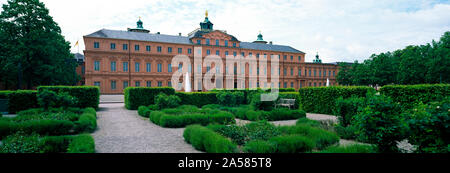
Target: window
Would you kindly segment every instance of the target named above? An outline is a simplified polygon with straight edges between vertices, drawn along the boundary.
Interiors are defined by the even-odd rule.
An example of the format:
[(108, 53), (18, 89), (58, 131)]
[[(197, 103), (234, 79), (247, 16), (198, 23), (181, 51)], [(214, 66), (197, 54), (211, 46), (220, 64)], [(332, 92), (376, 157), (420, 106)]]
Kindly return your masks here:
[(182, 65), (184, 64), (179, 64), (178, 67), (178, 72), (180, 72), (181, 74), (182, 70)]
[(225, 51), (225, 56), (226, 56), (230, 53), (228, 51)]
[(135, 85), (136, 87), (140, 87), (140, 81), (135, 81)]
[(85, 74), (85, 66), (81, 66), (83, 67), (81, 68), (82, 74)]
[(162, 87), (162, 81), (158, 81), (158, 87)]
[(206, 39), (206, 45), (210, 45), (210, 39)]
[(245, 53), (243, 52), (240, 54), (244, 57), (245, 57)]
[(201, 44), (201, 40), (197, 40), (197, 44), (200, 45)]
[(234, 65), (234, 74), (237, 74), (237, 65)]
[(94, 42), (94, 48), (99, 48), (99, 42)]
[(182, 48), (178, 48), (178, 53), (181, 54), (182, 52)]
[(298, 60), (300, 63), (301, 59), (301, 56), (298, 56)]
[(126, 72), (128, 71), (128, 62), (123, 62), (123, 71)]
[(157, 72), (162, 72), (162, 64), (157, 64)]
[(216, 39), (216, 46), (219, 46), (219, 41), (220, 40)]
[(310, 78), (311, 76), (312, 72), (311, 74), (311, 69), (309, 69), (309, 74)]
[(188, 50), (188, 54), (192, 54), (192, 49), (189, 48)]
[(301, 76), (301, 69), (299, 67), (298, 72), (298, 76)]
[(321, 77), (322, 72), (323, 71), (319, 70), (319, 77)]
[(146, 51), (150, 52), (151, 50), (151, 46), (146, 46)]
[(139, 51), (140, 48), (139, 45), (135, 45), (135, 51)]
[(287, 82), (284, 82), (283, 85), (284, 88), (287, 88)]
[(326, 74), (326, 70), (323, 71), (323, 75), (325, 78)]
[(100, 69), (100, 62), (98, 61), (94, 61), (94, 69), (95, 71), (99, 71)]
[(211, 71), (210, 70), (210, 66), (207, 66), (206, 71), (207, 72)]
[(250, 51), (249, 56), (252, 57), (252, 53)]
[(151, 81), (147, 81), (146, 84), (147, 87), (151, 87)]
[(220, 51), (218, 50), (216, 50), (216, 55), (220, 56)]
[(285, 60), (287, 60), (287, 55), (284, 55), (283, 58)]
[(293, 76), (293, 68), (291, 68), (290, 71), (290, 75)]
[(146, 70), (147, 72), (151, 72), (151, 63), (147, 63), (146, 66)]
[(225, 47), (228, 47), (228, 40), (225, 40)]
[(290, 56), (290, 60), (293, 61), (293, 56)]
[(267, 58), (267, 54), (264, 54), (263, 58)]
[(140, 69), (140, 63), (136, 62), (135, 65), (135, 72), (139, 72), (140, 71), (139, 67)]
[(172, 53), (172, 47), (168, 47), (168, 53)]
[(259, 58), (260, 54), (258, 52), (256, 55), (256, 58)]
[(233, 56), (237, 56), (237, 52), (233, 52)]
[(162, 47), (160, 46), (157, 47), (157, 52), (162, 52)]
[(333, 78), (335, 75), (335, 71), (333, 71)]
[(287, 74), (287, 70), (288, 69), (284, 68), (283, 75), (286, 76)]
[(110, 48), (112, 49), (110, 50), (115, 50), (116, 48), (116, 44), (115, 43), (111, 43)]
[(171, 64), (168, 64), (168, 72), (172, 72), (172, 68)]
[(208, 48), (207, 53), (207, 55), (210, 55), (210, 50)]
[(95, 81), (94, 84), (94, 86), (96, 86), (100, 87), (100, 82), (99, 81)]
[(257, 67), (257, 75), (259, 75), (259, 71), (260, 71), (259, 67)]
[(116, 81), (111, 81), (111, 89), (114, 90), (116, 89)]
[(316, 70), (314, 70), (314, 78), (316, 75)]
[(172, 87), (172, 85), (171, 81), (168, 81), (168, 87)]
[(127, 44), (123, 44), (123, 50), (128, 50), (128, 45)]
[(113, 61), (111, 63), (111, 72), (115, 72), (116, 70), (116, 63), (117, 62)]
[(329, 71), (329, 75), (327, 76), (331, 76), (331, 71)]
[(233, 43), (233, 47), (236, 47), (236, 43)]
[(123, 81), (123, 89), (127, 88), (128, 86), (128, 81)]
[(289, 87), (293, 88), (294, 87), (294, 83), (292, 82), (291, 81), (291, 86)]

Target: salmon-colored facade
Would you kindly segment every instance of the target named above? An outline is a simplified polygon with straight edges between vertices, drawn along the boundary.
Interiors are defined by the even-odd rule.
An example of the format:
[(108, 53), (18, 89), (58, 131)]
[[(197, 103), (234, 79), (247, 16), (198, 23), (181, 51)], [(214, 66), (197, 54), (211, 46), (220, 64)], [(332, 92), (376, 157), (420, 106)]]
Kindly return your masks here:
[[(279, 72), (279, 88), (298, 88), (310, 86), (325, 86), (328, 78), (330, 85), (337, 85), (336, 80), (338, 69), (336, 64), (320, 63), (316, 58), (316, 63), (305, 63), (305, 53), (289, 46), (277, 45), (263, 41), (261, 33), (255, 42), (242, 42), (224, 31), (212, 29), (212, 23), (205, 16), (205, 21), (200, 23), (200, 28), (193, 31), (186, 36), (176, 35), (165, 35), (157, 33), (153, 34), (143, 28), (142, 21), (138, 20), (138, 27), (127, 31), (119, 31), (103, 29), (88, 35), (84, 36), (85, 48), (84, 52), (85, 60), (85, 85), (98, 85), (102, 94), (123, 94), (123, 89), (129, 86), (145, 86), (149, 87), (168, 86), (174, 86), (171, 81), (173, 73), (178, 70), (178, 65), (171, 65), (172, 58), (177, 55), (186, 55), (190, 60), (192, 66), (188, 69), (192, 86), (199, 83), (202, 76), (209, 70), (219, 70), (213, 66), (194, 66), (194, 51), (201, 47), (203, 60), (207, 55), (219, 55), (223, 60), (222, 70), (224, 75), (221, 87), (225, 87), (227, 83), (232, 82), (232, 86), (237, 87), (236, 72), (245, 71), (245, 84), (238, 87), (252, 88), (260, 87), (264, 88), (273, 87), (270, 77)], [(257, 62), (262, 59), (267, 60), (267, 64), (255, 72), (249, 68), (250, 63), (238, 69), (237, 65), (227, 65), (225, 59), (226, 55), (231, 56), (243, 55), (245, 57), (254, 56)], [(279, 68), (271, 68), (271, 59), (279, 57)], [(264, 73), (269, 78), (265, 81), (258, 79), (258, 73)], [(198, 90), (205, 90), (204, 86), (198, 86)], [(234, 76), (234, 80), (226, 80), (230, 76)], [(201, 69), (201, 75), (196, 72)], [(182, 83), (183, 78), (179, 78)]]

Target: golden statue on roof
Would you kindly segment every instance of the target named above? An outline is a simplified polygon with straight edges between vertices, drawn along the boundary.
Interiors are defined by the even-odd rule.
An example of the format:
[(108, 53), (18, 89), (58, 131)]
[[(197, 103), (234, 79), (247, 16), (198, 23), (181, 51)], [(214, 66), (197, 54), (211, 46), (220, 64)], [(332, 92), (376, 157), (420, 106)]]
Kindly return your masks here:
[(208, 10), (206, 10), (205, 15), (205, 17), (208, 17)]

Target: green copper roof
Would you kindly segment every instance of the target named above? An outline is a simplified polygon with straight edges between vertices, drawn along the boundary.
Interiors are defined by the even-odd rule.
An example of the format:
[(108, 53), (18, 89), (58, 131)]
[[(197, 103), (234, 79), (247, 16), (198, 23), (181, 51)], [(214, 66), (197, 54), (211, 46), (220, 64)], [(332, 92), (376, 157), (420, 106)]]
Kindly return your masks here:
[(139, 29), (143, 29), (143, 22), (139, 19), (137, 22), (137, 28)]
[(259, 35), (257, 37), (257, 41), (264, 41), (263, 38), (262, 34), (260, 32)]
[(319, 58), (318, 52), (316, 55), (316, 59), (313, 60), (313, 63), (322, 63), (322, 60), (320, 59)]

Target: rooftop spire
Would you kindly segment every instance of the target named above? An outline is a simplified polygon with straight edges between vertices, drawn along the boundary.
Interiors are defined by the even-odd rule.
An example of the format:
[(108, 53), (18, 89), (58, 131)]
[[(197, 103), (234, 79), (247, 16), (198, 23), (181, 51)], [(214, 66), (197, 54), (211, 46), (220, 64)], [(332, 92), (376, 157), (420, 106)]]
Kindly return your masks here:
[(316, 54), (316, 59), (313, 60), (313, 63), (322, 63), (321, 59), (319, 59), (319, 56), (317, 51)]
[(208, 16), (208, 10), (206, 10), (205, 15), (206, 19)]
[(213, 24), (209, 21), (208, 16), (208, 12), (206, 9), (205, 14), (205, 18), (204, 22), (202, 22), (200, 23), (200, 27), (202, 31), (207, 31), (205, 32), (213, 31)]
[(128, 28), (128, 31), (135, 32), (139, 32), (148, 33), (151, 31), (144, 29), (143, 24), (142, 20), (141, 22), (141, 18), (139, 15), (139, 20), (135, 23), (137, 24), (136, 28)]
[(257, 40), (253, 42), (256, 43), (261, 43), (266, 44), (267, 42), (263, 40), (263, 34), (262, 36), (261, 31), (259, 31), (259, 33), (257, 37)]

